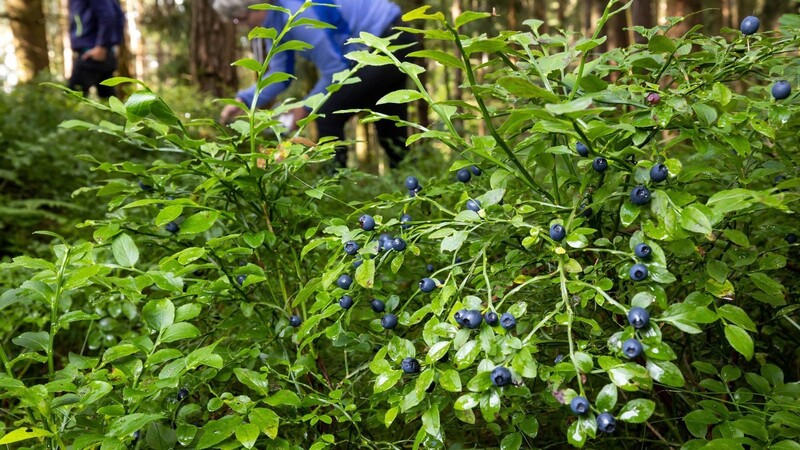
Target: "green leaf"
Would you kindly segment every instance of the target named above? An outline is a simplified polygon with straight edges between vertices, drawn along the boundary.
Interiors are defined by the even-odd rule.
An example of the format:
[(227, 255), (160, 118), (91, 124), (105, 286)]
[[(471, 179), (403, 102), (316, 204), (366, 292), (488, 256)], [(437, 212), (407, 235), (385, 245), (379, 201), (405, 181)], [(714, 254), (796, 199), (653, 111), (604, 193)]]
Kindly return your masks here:
[(174, 305), (170, 300), (165, 298), (166, 299), (153, 300), (147, 303), (142, 310), (143, 318), (150, 328), (158, 332), (162, 332), (174, 323), (175, 313)]
[(185, 322), (181, 322), (177, 323), (173, 323), (167, 327), (161, 337), (161, 343), (170, 343), (175, 341), (197, 337), (201, 334), (199, 329), (193, 325)]
[(454, 23), (455, 28), (457, 29), (466, 24), (473, 21), (489, 17), (492, 15), (490, 13), (484, 12), (465, 11), (457, 17)]
[(406, 13), (402, 17), (403, 22), (409, 22), (415, 20), (431, 20), (436, 21), (441, 23), (444, 22), (444, 16), (441, 12), (437, 12), (433, 14), (427, 14), (426, 12), (432, 5), (424, 5)]
[(422, 414), (422, 426), (425, 431), (430, 435), (436, 437), (441, 436), (439, 407), (435, 404), (433, 404)]
[(19, 428), (10, 432), (1, 438), (0, 439), (0, 445), (6, 445), (33, 438), (48, 437), (52, 436), (52, 432), (38, 428), (29, 428)]
[(482, 392), (488, 389), (492, 386), (491, 376), (491, 372), (487, 371), (477, 373), (468, 383), (467, 386), (470, 391), (475, 392)]
[(471, 365), (480, 352), (481, 349), (476, 340), (470, 340), (461, 347), (457, 352), (454, 358), (454, 364), (457, 369), (463, 369)]
[(179, 123), (178, 118), (165, 102), (154, 93), (148, 90), (141, 90), (132, 94), (125, 103), (126, 112), (131, 115), (138, 118), (144, 118), (150, 116), (165, 124), (174, 125)]
[(440, 246), (441, 252), (454, 252), (461, 248), (461, 247), (467, 238), (469, 233), (465, 231), (458, 231), (443, 239)]
[(250, 388), (263, 397), (269, 396), (269, 390), (270, 392), (269, 384), (266, 380), (265, 374), (258, 373), (252, 370), (237, 367), (233, 369), (236, 377), (241, 383)]
[(226, 416), (218, 420), (214, 420), (210, 421), (203, 426), (201, 430), (202, 433), (196, 448), (199, 450), (209, 448), (218, 444), (232, 436), (237, 428), (242, 423), (242, 418), (238, 416)]
[(594, 438), (596, 434), (597, 426), (596, 422), (592, 416), (581, 416), (574, 422), (572, 424), (567, 431), (568, 442), (573, 446), (578, 448), (582, 448), (589, 438)]
[(630, 226), (636, 219), (640, 215), (641, 207), (633, 204), (630, 202), (623, 202), (623, 203), (620, 209), (620, 220), (622, 225), (626, 227)]
[(655, 402), (648, 399), (635, 399), (630, 401), (622, 408), (617, 416), (617, 419), (624, 422), (633, 423), (643, 423), (651, 416), (655, 409)]
[(168, 223), (173, 221), (179, 217), (182, 213), (184, 208), (183, 205), (176, 205), (172, 204), (165, 207), (160, 211), (155, 220), (155, 224), (160, 227), (165, 225)]
[(358, 284), (363, 287), (367, 289), (372, 289), (374, 283), (375, 267), (375, 259), (366, 259), (356, 270), (355, 275), (355, 279)]
[(556, 104), (551, 103), (545, 105), (545, 109), (549, 112), (555, 115), (561, 115), (568, 114), (585, 110), (592, 104), (592, 97), (584, 97), (566, 103)]
[(216, 211), (201, 211), (189, 217), (180, 224), (180, 235), (201, 233), (211, 228), (219, 217), (219, 213)]
[(673, 40), (666, 36), (662, 35), (655, 35), (648, 41), (648, 50), (653, 53), (673, 53), (678, 49), (673, 41)]
[(40, 332), (26, 332), (12, 339), (12, 342), (17, 345), (35, 351), (41, 351), (48, 354), (50, 335), (48, 332), (42, 331)]
[(708, 126), (712, 125), (716, 121), (718, 116), (716, 110), (712, 107), (702, 103), (693, 103), (692, 108), (699, 119), (704, 126)]
[(131, 237), (124, 233), (117, 236), (112, 243), (112, 251), (115, 259), (119, 265), (126, 267), (133, 267), (139, 259), (139, 252), (135, 243)]
[(574, 362), (578, 369), (582, 373), (587, 373), (591, 372), (593, 365), (593, 361), (591, 356), (583, 352), (574, 352)]
[(452, 341), (446, 340), (448, 341), (440, 341), (431, 346), (427, 354), (426, 359), (426, 364), (431, 364), (439, 360), (446, 354), (449, 349), (451, 345)]
[(252, 448), (255, 444), (259, 436), (260, 432), (259, 427), (253, 424), (249, 423), (245, 423), (238, 426), (235, 431), (235, 436), (240, 443), (246, 448)]
[(754, 343), (750, 335), (743, 329), (738, 326), (726, 324), (724, 331), (726, 338), (733, 348), (748, 360), (752, 359), (754, 352)]
[(375, 381), (374, 392), (379, 393), (386, 391), (392, 387), (401, 379), (402, 375), (402, 371), (398, 370), (391, 370), (378, 374)]
[(421, 93), (417, 91), (408, 89), (399, 89), (401, 90), (394, 91), (387, 94), (377, 101), (375, 105), (380, 105), (389, 103), (394, 104), (399, 104), (408, 103), (423, 98)]
[(648, 359), (646, 365), (648, 372), (653, 379), (654, 380), (668, 386), (675, 387), (683, 387), (685, 384), (685, 380), (680, 369), (674, 364), (668, 361), (657, 360), (653, 359)]
[(782, 295), (784, 288), (779, 282), (771, 278), (763, 273), (757, 272), (753, 272), (747, 274), (750, 279), (758, 288), (766, 293), (771, 294), (775, 294)]
[(248, 416), (250, 422), (258, 426), (261, 432), (268, 436), (271, 439), (276, 439), (279, 428), (280, 417), (273, 411), (266, 408), (255, 408)]
[(710, 234), (712, 230), (711, 222), (708, 218), (700, 209), (693, 205), (691, 205), (686, 208), (684, 208), (681, 214), (681, 225), (684, 229), (706, 235)]
[(617, 388), (613, 383), (609, 383), (602, 388), (595, 401), (595, 405), (597, 409), (601, 412), (612, 411), (617, 403), (618, 396), (618, 392)]
[(748, 331), (755, 332), (757, 331), (756, 325), (743, 309), (737, 306), (729, 304), (725, 304), (718, 308), (717, 307), (717, 312), (720, 317)]
[(213, 353), (216, 346), (216, 343), (208, 346), (199, 348), (191, 352), (186, 358), (185, 365), (188, 370), (192, 370), (202, 365), (206, 365), (218, 369), (223, 369), (223, 360), (220, 355)]
[(500, 450), (519, 450), (522, 444), (522, 434), (515, 432), (508, 434), (502, 439), (500, 446)]
[[(458, 69), (464, 68), (461, 60), (452, 54), (439, 50), (427, 49), (410, 53), (408, 56), (412, 58), (421, 58), (433, 60), (445, 66)], [(387, 57), (382, 57), (388, 60), (387, 65), (393, 61)], [(355, 53), (357, 52), (351, 52), (346, 55), (349, 58), (351, 54)]]
[(455, 370), (449, 369), (440, 374), (439, 382), (442, 388), (450, 392), (460, 392), (462, 389), (462, 385), (459, 373)]
[(107, 349), (103, 354), (103, 364), (106, 364), (121, 358), (137, 353), (139, 349), (136, 345), (129, 343), (121, 343)]
[(164, 416), (160, 414), (154, 414), (134, 413), (113, 420), (110, 425), (108, 433), (109, 437), (125, 438), (129, 437), (134, 432), (143, 428), (150, 423), (164, 418)]

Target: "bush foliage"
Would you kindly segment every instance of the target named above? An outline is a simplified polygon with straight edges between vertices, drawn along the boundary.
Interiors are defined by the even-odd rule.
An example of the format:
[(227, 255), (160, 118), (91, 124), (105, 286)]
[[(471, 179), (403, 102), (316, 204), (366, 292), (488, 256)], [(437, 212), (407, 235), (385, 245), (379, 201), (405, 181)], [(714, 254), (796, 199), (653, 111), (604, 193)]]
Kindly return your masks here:
[[(708, 38), (694, 30), (677, 39), (664, 36), (669, 26), (636, 30), (648, 43), (597, 54), (592, 52), (605, 38), (539, 34), (537, 20), (526, 21), (527, 30), (474, 37), (459, 34), (460, 27), (487, 14), (467, 12), (451, 21), (423, 7), (404, 16), (407, 21), (425, 21), (426, 27), (407, 31), (450, 43), (456, 51), (420, 50), (416, 55), (463, 74), (470, 101), (442, 99), (419, 80), (424, 67), (394, 59), (390, 40), (363, 34), (358, 41), (368, 49), (348, 54), (355, 67), (336, 81), (347, 84), (361, 65), (398, 64), (411, 78), (414, 87), (387, 95), (382, 102), (426, 101), (438, 119), (432, 124), (403, 123), (415, 130), (408, 144), (442, 146), (460, 155), (447, 172), (430, 175), (416, 163), (406, 164), (393, 189), (356, 201), (348, 184), (371, 181), (348, 170), (325, 176), (334, 143), (288, 136), (276, 116), (301, 103), (287, 101), (270, 110), (254, 111), (228, 128), (216, 127), (217, 138), (199, 137), (192, 129), (216, 126), (208, 119), (182, 120), (159, 95), (142, 85), (127, 101), (94, 106), (118, 117), (120, 124), (71, 122), (67, 125), (112, 134), (143, 149), (180, 153), (178, 161), (112, 163), (84, 155), (108, 181), (95, 191), (108, 204), (108, 214), (83, 223), (94, 231), (92, 241), (72, 243), (53, 234), (53, 261), (23, 256), (1, 266), (35, 271), (28, 281), (0, 296), (0, 309), (15, 320), (2, 325), (0, 396), (5, 411), (0, 443), (45, 448), (328, 448), (466, 448), (661, 447), (695, 449), (796, 449), (800, 428), (797, 338), (797, 267), (798, 107), (794, 96), (776, 102), (769, 94), (774, 81), (797, 81), (797, 27), (745, 36), (733, 29)], [(290, 14), (286, 30), (255, 29), (250, 36), (276, 39), (267, 61), (241, 60), (237, 64), (263, 74), (273, 53), (303, 46), (283, 38), (293, 26), (323, 26)], [(597, 28), (628, 6), (610, 1)], [(376, 221), (373, 231), (358, 222), (364, 214)], [(498, 325), (489, 325), (480, 314), (495, 312)], [(316, 96), (305, 102), (314, 110), (325, 98)]]

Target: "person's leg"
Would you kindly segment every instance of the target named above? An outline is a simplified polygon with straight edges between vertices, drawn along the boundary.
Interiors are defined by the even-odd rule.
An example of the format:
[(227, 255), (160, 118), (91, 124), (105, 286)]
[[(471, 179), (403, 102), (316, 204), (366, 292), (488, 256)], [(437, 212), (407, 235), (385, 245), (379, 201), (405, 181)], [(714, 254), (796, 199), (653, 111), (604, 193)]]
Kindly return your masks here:
[(115, 94), (115, 87), (102, 85), (102, 82), (112, 77), (117, 68), (118, 61), (114, 52), (113, 51), (109, 51), (107, 59), (98, 65), (98, 77), (96, 86), (98, 95), (101, 98), (107, 99)]
[[(374, 123), (380, 144), (386, 153), (389, 159), (389, 164), (391, 168), (395, 168), (406, 155), (405, 143), (408, 137), (407, 128), (405, 125), (398, 126), (396, 122), (392, 120), (381, 120)], [(408, 108), (406, 103), (401, 104), (387, 104), (376, 106), (373, 110), (389, 116), (397, 116), (400, 120), (407, 121), (408, 117)]]
[(91, 71), (87, 69), (85, 62), (78, 55), (73, 62), (73, 70), (67, 85), (69, 89), (82, 91), (84, 96), (88, 96), (89, 90), (92, 85), (93, 77)]

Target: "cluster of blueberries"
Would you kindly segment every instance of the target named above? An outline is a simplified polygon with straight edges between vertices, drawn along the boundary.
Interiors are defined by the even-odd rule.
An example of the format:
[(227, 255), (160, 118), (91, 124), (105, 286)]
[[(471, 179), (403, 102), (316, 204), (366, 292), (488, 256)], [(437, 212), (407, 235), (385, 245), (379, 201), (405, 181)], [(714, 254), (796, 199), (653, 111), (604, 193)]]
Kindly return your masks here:
[[(649, 326), (650, 316), (646, 309), (639, 307), (632, 307), (627, 314), (628, 321), (634, 329), (639, 330), (643, 329)], [(601, 431), (607, 433), (613, 433), (616, 426), (616, 420), (614, 416), (608, 412), (602, 412), (596, 418), (597, 427)], [(643, 350), (641, 342), (634, 338), (631, 338), (622, 343), (622, 350), (625, 355), (632, 359), (640, 356)], [(576, 396), (570, 402), (570, 407), (573, 412), (578, 415), (584, 415), (588, 413), (590, 408), (590, 404), (587, 398), (583, 396)]]
[[(782, 100), (788, 98), (791, 93), (791, 86), (789, 82), (785, 80), (779, 80), (772, 86), (771, 93), (775, 100)], [(747, 16), (742, 21), (740, 25), (740, 30), (742, 34), (748, 36), (756, 33), (760, 26), (760, 21), (757, 17), (751, 16)]]

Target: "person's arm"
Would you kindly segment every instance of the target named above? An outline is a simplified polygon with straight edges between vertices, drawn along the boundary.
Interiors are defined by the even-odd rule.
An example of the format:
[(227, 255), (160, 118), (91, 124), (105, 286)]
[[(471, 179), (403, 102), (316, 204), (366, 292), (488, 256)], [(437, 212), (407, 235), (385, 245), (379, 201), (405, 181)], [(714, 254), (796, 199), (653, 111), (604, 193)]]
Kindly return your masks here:
[[(264, 79), (275, 73), (282, 72), (294, 75), (295, 64), (294, 60), (295, 58), (294, 51), (286, 51), (274, 55), (264, 76)], [(291, 79), (285, 81), (271, 84), (265, 87), (260, 91), (256, 105), (258, 108), (267, 106), (283, 91), (289, 86)], [(249, 87), (238, 92), (236, 97), (247, 105), (251, 106), (258, 85), (254, 84)]]
[(92, 0), (89, 3), (92, 14), (96, 19), (97, 23), (97, 34), (93, 48), (84, 53), (84, 59), (91, 58), (98, 61), (103, 61), (107, 58), (109, 49), (114, 45), (113, 40), (117, 31), (114, 29), (118, 24), (116, 12), (111, 0)]

